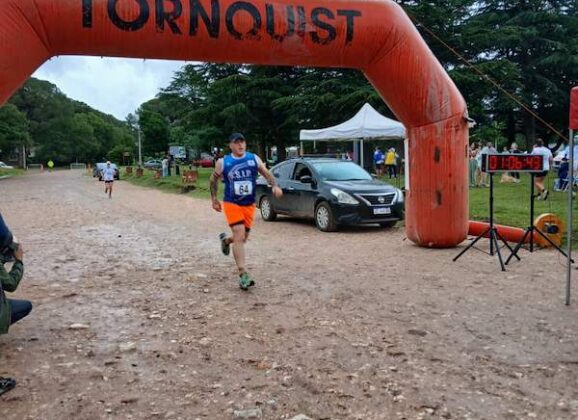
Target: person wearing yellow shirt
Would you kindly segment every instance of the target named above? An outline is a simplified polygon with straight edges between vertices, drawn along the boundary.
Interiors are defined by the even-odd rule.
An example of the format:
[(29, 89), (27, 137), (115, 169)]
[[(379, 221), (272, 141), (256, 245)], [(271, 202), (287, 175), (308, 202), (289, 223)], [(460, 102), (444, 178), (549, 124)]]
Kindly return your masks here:
[(386, 155), (385, 164), (390, 179), (393, 178), (397, 178), (397, 158), (399, 157), (395, 150), (395, 148), (391, 147), (388, 151)]

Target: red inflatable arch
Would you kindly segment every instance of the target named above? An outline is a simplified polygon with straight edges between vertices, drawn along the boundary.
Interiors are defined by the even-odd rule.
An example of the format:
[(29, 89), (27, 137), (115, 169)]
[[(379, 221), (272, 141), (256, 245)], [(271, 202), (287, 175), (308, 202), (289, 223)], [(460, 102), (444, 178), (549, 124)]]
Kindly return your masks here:
[(410, 190), (407, 197), (406, 224), (407, 237), (421, 246), (438, 247), (455, 246), (466, 238), (468, 226), (467, 148), (468, 132), (465, 101), (401, 8), (392, 1), (300, 0), (249, 0), (243, 1), (221, 0), (0, 0), (0, 105), (46, 60), (56, 55), (84, 55), (248, 63), (267, 65), (289, 65), (356, 68), (362, 70), (392, 110), (408, 129)]

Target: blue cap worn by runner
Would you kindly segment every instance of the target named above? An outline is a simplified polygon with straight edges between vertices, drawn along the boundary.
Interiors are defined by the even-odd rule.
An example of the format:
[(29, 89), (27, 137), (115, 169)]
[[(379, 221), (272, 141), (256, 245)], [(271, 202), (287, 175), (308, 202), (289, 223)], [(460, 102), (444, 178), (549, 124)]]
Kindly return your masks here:
[(245, 140), (245, 138), (243, 134), (239, 133), (232, 133), (229, 137), (229, 142), (233, 142), (237, 140)]

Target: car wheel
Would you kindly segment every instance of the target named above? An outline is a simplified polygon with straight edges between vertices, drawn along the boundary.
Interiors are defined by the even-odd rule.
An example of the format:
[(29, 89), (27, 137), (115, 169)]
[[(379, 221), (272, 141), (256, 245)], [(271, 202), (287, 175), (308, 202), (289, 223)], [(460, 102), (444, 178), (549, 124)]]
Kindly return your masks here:
[(265, 196), (261, 199), (260, 204), (260, 211), (262, 218), (266, 221), (274, 221), (277, 217), (277, 213), (273, 210), (272, 205), (270, 199), (266, 196)]
[(382, 222), (378, 224), (383, 228), (391, 228), (395, 226), (397, 222), (398, 221), (390, 221), (386, 222)]
[(329, 232), (336, 231), (337, 227), (335, 222), (331, 208), (327, 202), (322, 202), (316, 207), (315, 212), (315, 222), (318, 229), (324, 232)]

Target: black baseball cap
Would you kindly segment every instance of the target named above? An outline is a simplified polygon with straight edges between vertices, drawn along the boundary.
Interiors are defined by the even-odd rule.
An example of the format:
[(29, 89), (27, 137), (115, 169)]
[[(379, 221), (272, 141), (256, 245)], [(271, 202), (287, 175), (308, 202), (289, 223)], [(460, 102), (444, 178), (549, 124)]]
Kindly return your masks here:
[(238, 133), (232, 133), (229, 137), (229, 142), (233, 142), (237, 140), (243, 140), (244, 142), (245, 138), (244, 135), (242, 133)]

